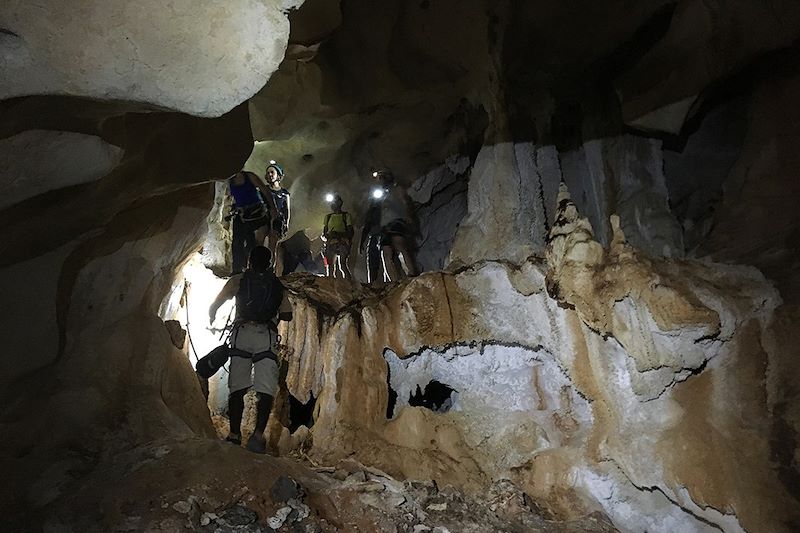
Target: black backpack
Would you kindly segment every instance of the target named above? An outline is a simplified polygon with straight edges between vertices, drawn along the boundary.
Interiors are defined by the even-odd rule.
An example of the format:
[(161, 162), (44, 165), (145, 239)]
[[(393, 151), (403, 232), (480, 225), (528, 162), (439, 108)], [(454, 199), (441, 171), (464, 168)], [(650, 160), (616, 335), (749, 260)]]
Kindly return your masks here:
[(277, 316), (283, 297), (283, 288), (279, 280), (270, 272), (259, 273), (247, 270), (243, 274), (236, 297), (236, 315), (238, 320), (242, 320), (258, 322), (270, 322)]

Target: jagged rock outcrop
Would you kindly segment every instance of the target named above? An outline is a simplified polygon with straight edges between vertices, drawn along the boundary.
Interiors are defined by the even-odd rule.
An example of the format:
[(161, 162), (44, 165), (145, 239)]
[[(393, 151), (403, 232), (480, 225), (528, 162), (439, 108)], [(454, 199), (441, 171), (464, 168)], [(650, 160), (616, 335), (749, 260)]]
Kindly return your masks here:
[[(564, 517), (602, 509), (623, 529), (656, 531), (783, 530), (797, 517), (791, 491), (771, 467), (774, 448), (769, 429), (774, 400), (769, 368), (784, 356), (768, 347), (781, 301), (773, 287), (755, 269), (696, 262), (648, 259), (626, 243), (617, 218), (613, 219), (614, 242), (608, 250), (593, 240), (591, 228), (562, 189), (558, 215), (553, 227), (547, 262), (532, 258), (518, 265), (502, 262), (482, 262), (453, 272), (429, 273), (381, 293), (331, 281), (297, 277), (291, 283), (296, 318), (284, 331), (289, 353), (288, 389), (300, 401), (317, 398), (311, 455), (325, 462), (351, 455), (394, 474), (414, 478), (426, 472), (437, 480), (476, 490), (494, 479), (510, 478), (554, 514)], [(408, 405), (434, 380), (453, 390), (448, 398), (440, 398), (437, 410)]]
[[(0, 14), (1, 97), (0, 204), (0, 259), (3, 344), (0, 464), (6, 477), (0, 499), (26, 519), (7, 530), (44, 523), (136, 529), (151, 519), (164, 530), (203, 527), (188, 490), (219, 498), (204, 513), (240, 512), (238, 479), (248, 479), (250, 504), (263, 496), (261, 468), (274, 474), (284, 461), (249, 461), (232, 448), (221, 450), (186, 355), (156, 315), (184, 260), (204, 245), (206, 262), (226, 274), (225, 177), (243, 166), (261, 174), (269, 158), (283, 163), (294, 201), (293, 230), (321, 227), (324, 192), (339, 191), (359, 221), (373, 168), (389, 167), (410, 190), (424, 225), (419, 259), (432, 272), (382, 290), (301, 275), (288, 279), (297, 319), (283, 329), (288, 355), (287, 393), (313, 407), (315, 424), (289, 435), (279, 415), (270, 420), (272, 444), (333, 464), (347, 455), (399, 477), (455, 483), (474, 499), (503, 497), (561, 520), (602, 510), (622, 529), (657, 531), (787, 531), (798, 529), (799, 353), (790, 340), (799, 319), (796, 233), (797, 75), (788, 45), (797, 37), (797, 8), (791, 3), (699, 2), (663, 0), (561, 3), (554, 2), (313, 0), (293, 15), (288, 49), (286, 13), (300, 1), (139, 3), (10, 1)], [(693, 177), (693, 162), (674, 180), (662, 153), (692, 145), (686, 120), (719, 109), (720, 85), (735, 84), (750, 119), (728, 155)], [(699, 255), (758, 266), (779, 288), (752, 267), (681, 259), (685, 242)], [(181, 516), (131, 508), (119, 487)], [(221, 457), (224, 487), (216, 494), (202, 465)], [(658, 140), (633, 134), (624, 124), (684, 135)], [(379, 507), (399, 500), (384, 482), (385, 499), (365, 497)], [(713, 138), (705, 149), (714, 155), (730, 146)], [(348, 496), (340, 504), (374, 519)], [(370, 525), (397, 523), (390, 512)]]

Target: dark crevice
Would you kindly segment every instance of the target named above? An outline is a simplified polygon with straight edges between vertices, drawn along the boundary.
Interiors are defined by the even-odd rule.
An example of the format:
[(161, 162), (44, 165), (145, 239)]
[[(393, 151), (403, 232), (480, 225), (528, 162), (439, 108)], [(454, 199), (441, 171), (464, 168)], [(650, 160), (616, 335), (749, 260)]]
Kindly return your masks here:
[(408, 402), (410, 406), (417, 406), (426, 408), (438, 413), (444, 413), (449, 411), (452, 406), (453, 399), (452, 394), (457, 391), (449, 386), (436, 380), (431, 380), (425, 387), (424, 391), (417, 385), (416, 391), (409, 396)]
[(8, 29), (0, 27), (0, 35), (7, 35), (16, 38), (21, 38), (20, 35)]
[(666, 34), (671, 24), (675, 10), (678, 5), (677, 1), (660, 7), (650, 17), (628, 40), (616, 49), (604, 63), (603, 70), (607, 78), (614, 79), (635, 66)]
[(393, 416), (396, 403), (398, 397), (397, 393), (391, 386), (391, 370), (387, 362), (387, 379), (388, 399), (386, 413), (386, 418), (390, 420)]
[(295, 432), (300, 426), (304, 426), (308, 428), (312, 427), (314, 423), (314, 412), (316, 405), (316, 399), (312, 393), (308, 402), (304, 403), (299, 400), (295, 397), (289, 394), (289, 424), (288, 428), (291, 433)]

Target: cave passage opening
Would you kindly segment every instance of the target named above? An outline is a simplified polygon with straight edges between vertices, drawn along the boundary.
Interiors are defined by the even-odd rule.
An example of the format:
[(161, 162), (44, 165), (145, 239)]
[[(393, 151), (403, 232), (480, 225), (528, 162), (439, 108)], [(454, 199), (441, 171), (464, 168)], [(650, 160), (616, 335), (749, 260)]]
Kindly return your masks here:
[[(177, 274), (172, 289), (163, 302), (159, 313), (162, 320), (176, 320), (187, 334), (186, 344), (183, 348), (192, 366), (201, 358), (224, 341), (226, 321), (233, 319), (234, 301), (230, 299), (220, 307), (213, 322), (209, 323), (209, 307), (226, 282), (223, 278), (218, 277), (204, 264), (202, 253), (198, 251), (191, 255)], [(228, 371), (226, 365), (209, 380), (209, 393), (208, 406), (212, 416), (227, 413), (228, 387)]]
[(425, 385), (423, 390), (418, 384), (415, 391), (409, 395), (408, 402), (409, 406), (418, 406), (426, 408), (437, 413), (445, 413), (449, 411), (456, 402), (458, 395), (458, 391), (449, 386), (434, 379)]

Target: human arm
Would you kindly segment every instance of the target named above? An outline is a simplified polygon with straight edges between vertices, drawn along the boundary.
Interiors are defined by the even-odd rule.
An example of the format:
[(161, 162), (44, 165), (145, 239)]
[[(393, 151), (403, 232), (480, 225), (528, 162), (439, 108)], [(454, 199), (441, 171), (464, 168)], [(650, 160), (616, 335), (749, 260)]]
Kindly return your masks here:
[(241, 278), (241, 274), (236, 274), (228, 280), (209, 308), (209, 322), (213, 323), (216, 317), (216, 313), (221, 305), (235, 296), (238, 289)]
[(286, 195), (286, 215), (284, 223), (284, 230), (288, 231), (289, 224), (290, 220), (291, 206), (291, 199), (290, 195), (287, 190)]

